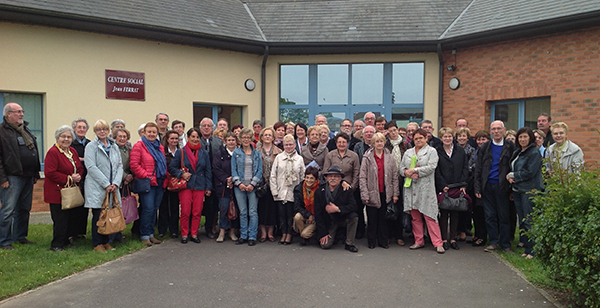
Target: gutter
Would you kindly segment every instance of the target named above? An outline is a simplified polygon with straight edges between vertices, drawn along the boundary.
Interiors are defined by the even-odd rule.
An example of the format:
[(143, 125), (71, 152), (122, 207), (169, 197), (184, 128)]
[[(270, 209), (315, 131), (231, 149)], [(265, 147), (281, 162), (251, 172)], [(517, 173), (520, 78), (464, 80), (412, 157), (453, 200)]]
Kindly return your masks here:
[(269, 54), (269, 46), (265, 45), (264, 53), (262, 62), (261, 71), (261, 120), (264, 125), (265, 121), (266, 99), (266, 64)]
[(443, 88), (444, 82), (443, 84), (444, 70), (444, 64), (442, 51), (442, 47), (441, 43), (438, 43), (437, 48), (437, 52), (439, 63), (439, 75), (438, 80), (439, 78), (438, 100), (438, 129), (441, 128), (442, 123), (443, 103)]

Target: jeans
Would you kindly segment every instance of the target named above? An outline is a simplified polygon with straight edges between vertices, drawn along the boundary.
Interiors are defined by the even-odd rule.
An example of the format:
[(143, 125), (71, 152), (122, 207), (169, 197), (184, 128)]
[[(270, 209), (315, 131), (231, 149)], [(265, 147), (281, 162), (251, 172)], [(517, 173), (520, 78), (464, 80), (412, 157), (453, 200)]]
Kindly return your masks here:
[(162, 184), (157, 186), (151, 186), (149, 193), (140, 193), (139, 195), (142, 205), (142, 212), (140, 218), (140, 239), (145, 240), (154, 237), (154, 226), (156, 221), (157, 215), (157, 211), (161, 203), (164, 190)]
[(239, 210), (240, 226), (240, 237), (243, 239), (252, 240), (256, 240), (257, 236), (258, 218), (257, 208), (258, 206), (258, 200), (256, 196), (254, 191), (250, 192), (242, 192), (239, 188), (235, 187), (235, 196), (238, 203)]
[(30, 212), (32, 205), (32, 197), (34, 181), (33, 177), (13, 176), (8, 175), (8, 179), (10, 186), (7, 188), (0, 188), (0, 200), (1, 204), (0, 211), (0, 246), (4, 246), (11, 245), (13, 241), (21, 241), (25, 240), (28, 234), (28, 228)]
[(219, 198), (219, 212), (220, 210), (219, 227), (221, 229), (229, 229), (231, 224), (228, 218), (228, 214), (229, 204), (231, 198), (227, 198), (223, 197), (225, 198)]
[(515, 206), (518, 213), (518, 217), (519, 225), (521, 232), (525, 232), (521, 235), (521, 240), (525, 245), (525, 254), (533, 254), (533, 246), (534, 244), (525, 233), (530, 231), (532, 221), (531, 217), (533, 210), (534, 202), (529, 198), (534, 195), (530, 193), (518, 192), (513, 192)]
[(510, 248), (510, 229), (509, 206), (509, 195), (499, 191), (499, 184), (487, 183), (484, 192), (482, 196), (483, 200), (485, 221), (490, 244), (498, 244), (503, 248)]

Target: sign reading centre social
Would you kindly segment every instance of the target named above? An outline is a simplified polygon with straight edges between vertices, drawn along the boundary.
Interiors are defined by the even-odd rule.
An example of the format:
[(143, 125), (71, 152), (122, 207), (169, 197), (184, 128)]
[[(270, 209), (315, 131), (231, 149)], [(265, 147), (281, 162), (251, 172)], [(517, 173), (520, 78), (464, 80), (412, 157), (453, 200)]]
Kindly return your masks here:
[(112, 70), (105, 70), (106, 94), (107, 99), (143, 100), (145, 100), (145, 73), (132, 72)]

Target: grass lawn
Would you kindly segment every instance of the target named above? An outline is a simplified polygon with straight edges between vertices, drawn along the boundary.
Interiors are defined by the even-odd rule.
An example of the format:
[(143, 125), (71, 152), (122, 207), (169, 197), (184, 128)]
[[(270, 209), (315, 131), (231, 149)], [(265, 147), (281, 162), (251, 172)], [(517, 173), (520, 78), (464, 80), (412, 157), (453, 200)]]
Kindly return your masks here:
[(100, 253), (92, 250), (91, 233), (89, 229), (85, 239), (77, 241), (74, 248), (59, 252), (49, 250), (53, 232), (51, 224), (29, 225), (29, 234), (28, 239), (37, 243), (32, 245), (12, 244), (16, 248), (12, 251), (0, 250), (0, 299), (26, 291), (67, 276), (93, 266), (98, 265), (144, 248), (146, 246), (137, 239), (131, 240), (131, 223), (123, 233), (126, 237), (126, 244), (116, 243), (112, 245), (117, 249), (106, 253)]

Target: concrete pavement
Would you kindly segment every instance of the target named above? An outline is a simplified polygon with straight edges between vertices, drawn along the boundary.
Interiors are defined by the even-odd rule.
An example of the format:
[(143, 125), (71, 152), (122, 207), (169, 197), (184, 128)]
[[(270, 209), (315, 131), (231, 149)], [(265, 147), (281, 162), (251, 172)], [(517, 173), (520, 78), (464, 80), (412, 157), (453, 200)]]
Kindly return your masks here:
[(201, 235), (202, 244), (189, 243), (184, 245), (175, 239), (74, 275), (18, 296), (0, 302), (0, 307), (166, 307), (347, 307), (503, 307), (556, 307), (538, 291), (492, 254), (463, 243), (460, 250), (451, 250), (442, 255), (437, 254), (431, 246), (415, 251), (392, 244), (388, 250), (367, 248), (365, 239), (357, 241), (359, 253), (351, 253), (343, 249), (343, 244), (338, 244), (328, 251), (322, 250), (315, 245), (300, 248), (296, 241), (291, 247), (268, 242), (251, 247), (246, 245), (236, 246), (230, 240), (220, 244)]

